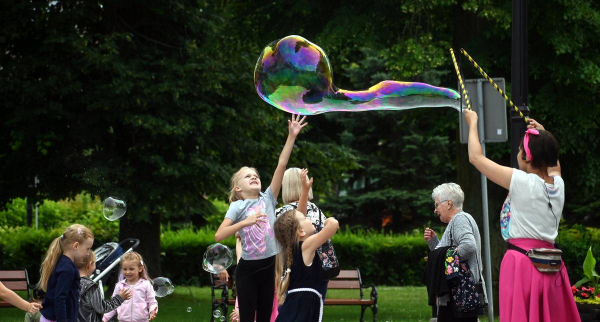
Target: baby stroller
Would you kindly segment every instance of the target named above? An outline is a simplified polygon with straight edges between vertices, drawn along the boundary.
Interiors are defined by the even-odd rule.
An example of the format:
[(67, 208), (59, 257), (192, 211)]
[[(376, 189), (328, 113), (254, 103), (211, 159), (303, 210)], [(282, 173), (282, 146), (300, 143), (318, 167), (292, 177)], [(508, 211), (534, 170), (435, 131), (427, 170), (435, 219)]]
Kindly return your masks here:
[(100, 287), (102, 290), (102, 282), (106, 283), (110, 279), (114, 281), (108, 285), (114, 285), (116, 282), (116, 278), (111, 278), (110, 272), (116, 267), (126, 253), (132, 251), (137, 248), (140, 242), (138, 239), (129, 238), (117, 243), (111, 242), (103, 245), (94, 250), (96, 257), (96, 272), (91, 277)]

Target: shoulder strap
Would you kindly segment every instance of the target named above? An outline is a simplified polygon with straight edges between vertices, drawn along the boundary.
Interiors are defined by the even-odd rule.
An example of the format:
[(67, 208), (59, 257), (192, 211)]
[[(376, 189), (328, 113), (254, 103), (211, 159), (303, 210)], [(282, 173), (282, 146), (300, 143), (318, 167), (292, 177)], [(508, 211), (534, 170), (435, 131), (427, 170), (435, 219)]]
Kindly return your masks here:
[[(483, 268), (479, 259), (479, 255), (480, 254), (476, 253), (476, 258), (479, 268), (480, 276), (480, 280), (483, 280), (483, 276), (482, 274)], [(472, 231), (474, 231), (474, 228), (471, 222), (471, 221), (468, 216), (465, 216), (471, 227)], [(452, 230), (451, 232), (451, 245), (452, 243)], [(453, 230), (453, 227), (452, 228)]]
[(322, 227), (322, 223), (321, 218), (325, 216), (324, 215), (320, 208), (317, 207), (318, 211), (319, 209), (318, 222), (318, 226), (321, 227)]

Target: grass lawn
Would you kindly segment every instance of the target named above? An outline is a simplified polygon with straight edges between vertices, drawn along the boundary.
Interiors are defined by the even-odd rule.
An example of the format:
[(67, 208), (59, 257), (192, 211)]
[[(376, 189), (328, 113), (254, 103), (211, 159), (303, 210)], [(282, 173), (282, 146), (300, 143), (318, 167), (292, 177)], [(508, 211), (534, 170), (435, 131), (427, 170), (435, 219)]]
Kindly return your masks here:
[[(427, 296), (425, 287), (400, 287), (382, 286), (378, 287), (379, 299), (378, 321), (398, 322), (403, 321), (409, 322), (428, 321), (431, 316), (431, 308), (427, 304)], [(155, 321), (210, 321), (211, 307), (210, 288), (178, 286), (174, 293), (164, 298), (159, 298), (159, 312)], [(325, 306), (323, 322), (347, 321), (358, 321), (360, 316), (360, 307), (332, 306)], [(14, 308), (0, 310), (0, 322), (22, 322), (24, 318), (24, 313)], [(327, 294), (328, 298), (338, 298), (358, 296), (358, 290), (330, 290)], [(372, 314), (369, 309), (365, 314), (365, 321), (372, 321)], [(487, 317), (481, 317), (480, 321), (487, 321)], [(187, 312), (190, 307), (192, 312)]]

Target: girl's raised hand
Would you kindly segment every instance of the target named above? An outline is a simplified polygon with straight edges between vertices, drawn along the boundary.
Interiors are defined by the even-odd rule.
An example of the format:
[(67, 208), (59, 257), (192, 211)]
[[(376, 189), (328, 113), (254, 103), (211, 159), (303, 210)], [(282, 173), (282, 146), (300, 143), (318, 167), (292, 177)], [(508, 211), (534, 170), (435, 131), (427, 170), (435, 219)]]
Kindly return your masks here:
[(296, 137), (300, 132), (302, 128), (309, 124), (308, 123), (304, 123), (306, 116), (302, 117), (302, 119), (300, 119), (300, 115), (298, 115), (292, 114), (292, 119), (288, 121), (289, 135)]
[(463, 112), (465, 116), (466, 123), (470, 126), (472, 124), (477, 124), (478, 117), (476, 112), (472, 111), (473, 110), (464, 109)]
[(308, 170), (306, 169), (302, 169), (301, 172), (300, 176), (303, 190), (307, 190), (308, 191), (312, 186), (313, 182), (313, 178), (308, 179)]
[(545, 130), (543, 126), (535, 120), (530, 118), (529, 119), (529, 124), (527, 126), (528, 129), (530, 129)]

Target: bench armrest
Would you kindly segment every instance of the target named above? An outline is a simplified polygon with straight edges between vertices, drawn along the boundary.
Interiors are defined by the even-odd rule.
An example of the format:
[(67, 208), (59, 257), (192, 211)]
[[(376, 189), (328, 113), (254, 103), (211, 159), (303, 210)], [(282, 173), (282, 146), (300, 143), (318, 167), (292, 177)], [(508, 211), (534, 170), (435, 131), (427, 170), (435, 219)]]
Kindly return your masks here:
[(360, 287), (360, 298), (363, 299), (364, 299), (364, 293), (363, 289), (371, 288), (371, 299), (373, 300), (377, 300), (378, 296), (376, 285), (374, 284), (365, 285), (361, 284)]

